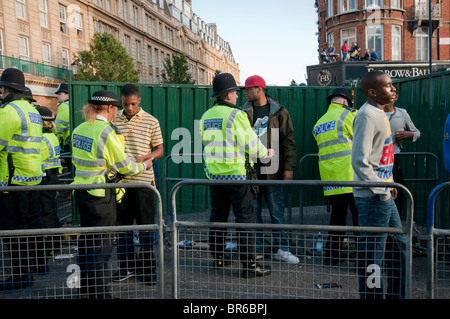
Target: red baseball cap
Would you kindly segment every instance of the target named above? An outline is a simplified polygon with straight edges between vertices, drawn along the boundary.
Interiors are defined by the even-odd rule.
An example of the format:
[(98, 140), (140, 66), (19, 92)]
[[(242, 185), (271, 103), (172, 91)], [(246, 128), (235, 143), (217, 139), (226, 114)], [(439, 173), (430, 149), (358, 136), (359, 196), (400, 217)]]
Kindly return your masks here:
[(253, 75), (246, 79), (245, 84), (245, 88), (252, 87), (260, 87), (265, 89), (266, 88), (266, 84), (264, 79), (261, 77), (257, 75)]

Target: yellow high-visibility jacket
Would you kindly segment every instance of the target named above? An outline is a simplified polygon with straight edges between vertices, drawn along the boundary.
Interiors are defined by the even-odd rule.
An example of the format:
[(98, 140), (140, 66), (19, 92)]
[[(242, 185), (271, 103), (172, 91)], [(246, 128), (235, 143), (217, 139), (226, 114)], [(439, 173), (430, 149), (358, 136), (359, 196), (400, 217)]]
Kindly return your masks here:
[(55, 133), (58, 137), (60, 144), (63, 143), (68, 143), (70, 140), (70, 113), (69, 102), (67, 101), (63, 101), (65, 102), (60, 103), (57, 108), (57, 113), (55, 121), (56, 128)]
[[(356, 110), (349, 107), (346, 107), (340, 104), (332, 103), (325, 114), (315, 124), (312, 132), (317, 144), (319, 151), (319, 168), (321, 180), (326, 181), (353, 181), (354, 172), (351, 163), (352, 144), (353, 132), (353, 122), (357, 112)], [(348, 193), (352, 193), (352, 187), (334, 186), (324, 186), (324, 196)]]
[[(97, 119), (92, 123), (88, 121), (81, 124), (73, 130), (72, 139), (72, 162), (76, 168), (74, 180), (72, 184), (94, 184), (107, 182), (106, 176), (112, 171), (117, 172), (123, 175), (134, 175), (142, 173), (145, 169), (145, 164), (136, 162), (125, 153), (124, 140), (122, 135), (115, 126), (101, 119)], [(92, 189), (88, 191), (91, 195), (101, 197), (105, 196), (105, 189)]]
[(63, 173), (62, 172), (62, 168), (60, 156), (60, 145), (58, 139), (54, 133), (43, 133), (43, 140), (41, 145), (42, 167), (44, 171), (47, 169), (58, 168), (59, 174)]
[[(36, 109), (27, 101), (23, 99), (19, 99), (0, 105), (0, 186), (7, 186), (9, 178), (12, 185), (39, 185), (42, 179), (42, 173), (40, 147), (42, 142), (42, 120), (41, 116)], [(11, 177), (9, 168), (11, 164), (14, 166), (14, 171)], [(8, 163), (8, 156), (11, 158), (12, 162)]]
[(268, 150), (261, 142), (253, 130), (250, 124), (246, 113), (229, 105), (225, 102), (220, 102), (204, 113), (201, 119), (201, 132), (204, 149), (205, 172), (208, 179), (215, 180), (246, 180), (246, 154), (251, 158), (266, 158), (268, 154)]

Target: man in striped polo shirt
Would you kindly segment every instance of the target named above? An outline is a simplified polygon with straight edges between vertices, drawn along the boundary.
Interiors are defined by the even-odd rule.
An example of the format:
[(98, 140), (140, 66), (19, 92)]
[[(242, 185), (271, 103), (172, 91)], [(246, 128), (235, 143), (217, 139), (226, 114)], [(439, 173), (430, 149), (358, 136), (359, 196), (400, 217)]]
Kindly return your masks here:
[[(142, 162), (149, 159), (159, 159), (163, 154), (163, 141), (159, 121), (140, 107), (141, 98), (138, 87), (133, 84), (125, 84), (121, 90), (121, 98), (124, 109), (117, 114), (116, 125), (124, 137), (126, 153), (138, 162)], [(119, 239), (118, 253), (120, 262), (118, 272), (114, 274), (114, 280), (121, 281), (128, 279), (137, 273), (141, 275), (145, 284), (149, 285), (156, 284), (156, 263), (153, 257), (153, 233), (146, 232), (140, 234), (139, 238), (141, 247), (139, 255), (135, 253), (134, 248), (133, 233), (122, 234)], [(137, 225), (154, 224), (154, 210), (153, 191), (146, 188), (127, 188), (124, 196), (118, 208), (117, 221), (119, 225), (132, 225), (135, 221)], [(154, 169), (150, 169), (138, 176), (126, 176), (121, 182), (146, 183), (155, 186)]]

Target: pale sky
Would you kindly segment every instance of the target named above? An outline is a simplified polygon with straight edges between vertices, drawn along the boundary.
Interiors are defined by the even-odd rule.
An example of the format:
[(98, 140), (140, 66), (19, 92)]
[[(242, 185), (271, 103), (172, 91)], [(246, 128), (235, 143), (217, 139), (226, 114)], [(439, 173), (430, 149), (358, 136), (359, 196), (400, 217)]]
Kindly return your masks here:
[(240, 76), (241, 84), (251, 75), (257, 74), (263, 77), (268, 85), (289, 86), (293, 79), (298, 83), (306, 83), (306, 65), (318, 65), (318, 40), (315, 34), (318, 30), (316, 23), (318, 16), (314, 7), (314, 0), (228, 0), (224, 1), (214, 0), (192, 0), (192, 10), (206, 23), (216, 23), (219, 36), (230, 44), (235, 60), (239, 64), (241, 72)]

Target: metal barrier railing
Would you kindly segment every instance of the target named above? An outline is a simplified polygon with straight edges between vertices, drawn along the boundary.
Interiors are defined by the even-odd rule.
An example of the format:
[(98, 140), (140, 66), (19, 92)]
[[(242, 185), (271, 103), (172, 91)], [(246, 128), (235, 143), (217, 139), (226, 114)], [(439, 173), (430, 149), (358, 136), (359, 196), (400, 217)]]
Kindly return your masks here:
[[(31, 253), (31, 259), (22, 261), (32, 264), (32, 259), (42, 255), (42, 251), (53, 250), (50, 254), (45, 253), (45, 258), (51, 256), (53, 262), (51, 271), (45, 271), (44, 275), (51, 276), (38, 284), (35, 290), (31, 289), (21, 290), (18, 284), (20, 294), (0, 292), (0, 297), (9, 298), (21, 297), (30, 298), (44, 298), (49, 296), (55, 298), (76, 297), (72, 289), (67, 292), (68, 288), (79, 288), (79, 267), (77, 271), (76, 251), (70, 250), (73, 248), (77, 251), (80, 241), (89, 242), (93, 238), (105, 238), (114, 244), (105, 248), (107, 250), (112, 250), (114, 246), (118, 247), (118, 241), (119, 235), (136, 232), (140, 232), (141, 237), (137, 236), (137, 241), (145, 236), (152, 236), (151, 232), (157, 234), (156, 242), (157, 260), (146, 260), (147, 256), (135, 261), (145, 264), (156, 263), (157, 287), (159, 294), (154, 298), (164, 298), (165, 293), (164, 270), (164, 255), (162, 239), (163, 235), (162, 203), (160, 194), (156, 188), (148, 184), (142, 183), (119, 183), (115, 184), (99, 184), (77, 185), (72, 184), (25, 186), (10, 186), (0, 188), (4, 192), (27, 191), (52, 191), (93, 189), (140, 188), (150, 189), (155, 195), (155, 214), (156, 224), (147, 225), (111, 226), (85, 227), (71, 227), (36, 229), (0, 230), (0, 238), (3, 242), (2, 247), (19, 247), (18, 252), (11, 249), (1, 250), (2, 256), (2, 274), (4, 278), (12, 265), (4, 260), (6, 256), (13, 254), (20, 256), (22, 247), (26, 249), (29, 242), (36, 249), (26, 254), (28, 258)], [(147, 289), (140, 286), (133, 291), (127, 288), (126, 290), (115, 284), (112, 292), (123, 297), (136, 298), (147, 298)], [(10, 245), (12, 242), (26, 242), (26, 245)], [(67, 259), (65, 264), (67, 271), (61, 265), (63, 259)], [(57, 249), (47, 247), (48, 242), (52, 246), (57, 245)], [(109, 263), (118, 262), (112, 258)], [(24, 291), (29, 293), (25, 296)], [(105, 279), (109, 281), (110, 277)]]
[[(405, 271), (406, 281), (405, 294), (408, 299), (411, 294), (412, 253), (411, 250), (413, 207), (413, 197), (407, 188), (402, 185), (395, 183), (368, 183), (346, 182), (298, 181), (232, 181), (228, 182), (222, 181), (198, 180), (183, 180), (174, 186), (171, 193), (171, 198), (173, 214), (173, 224), (172, 243), (180, 243), (179, 233), (181, 229), (187, 229), (192, 230), (198, 228), (202, 229), (215, 228), (232, 228), (237, 230), (250, 229), (267, 230), (265, 229), (313, 232), (321, 231), (325, 232), (330, 231), (351, 232), (357, 233), (361, 232), (374, 233), (405, 234), (408, 239), (408, 244), (406, 248), (407, 263)], [(395, 187), (406, 194), (407, 202), (407, 220), (405, 224), (402, 228), (365, 227), (357, 226), (303, 225), (304, 224), (295, 225), (291, 224), (279, 225), (274, 224), (234, 223), (221, 223), (182, 221), (177, 221), (176, 197), (177, 193), (182, 187), (187, 185), (262, 185), (293, 186), (337, 186), (360, 187)], [(173, 262), (174, 264), (173, 277), (174, 284), (173, 289), (173, 298), (179, 298), (179, 288), (180, 282), (179, 269), (179, 254), (180, 246), (173, 248)], [(201, 280), (202, 276), (200, 271), (198, 271), (198, 265), (192, 265), (195, 270), (195, 275), (191, 276), (196, 279)], [(189, 278), (183, 278), (183, 284), (186, 285)], [(206, 280), (211, 276), (207, 273), (204, 277)], [(232, 298), (237, 297), (232, 294)], [(206, 283), (202, 282), (201, 285)]]
[[(450, 186), (450, 182), (446, 182), (438, 185), (430, 194), (427, 205), (427, 237), (428, 277), (427, 286), (428, 298), (434, 299), (438, 293), (437, 298), (450, 298), (450, 244), (449, 240), (450, 236), (450, 229), (443, 229), (435, 228), (436, 208), (436, 200), (440, 194)], [(444, 209), (446, 213), (449, 213), (448, 209)], [(442, 238), (442, 242), (438, 241)]]

